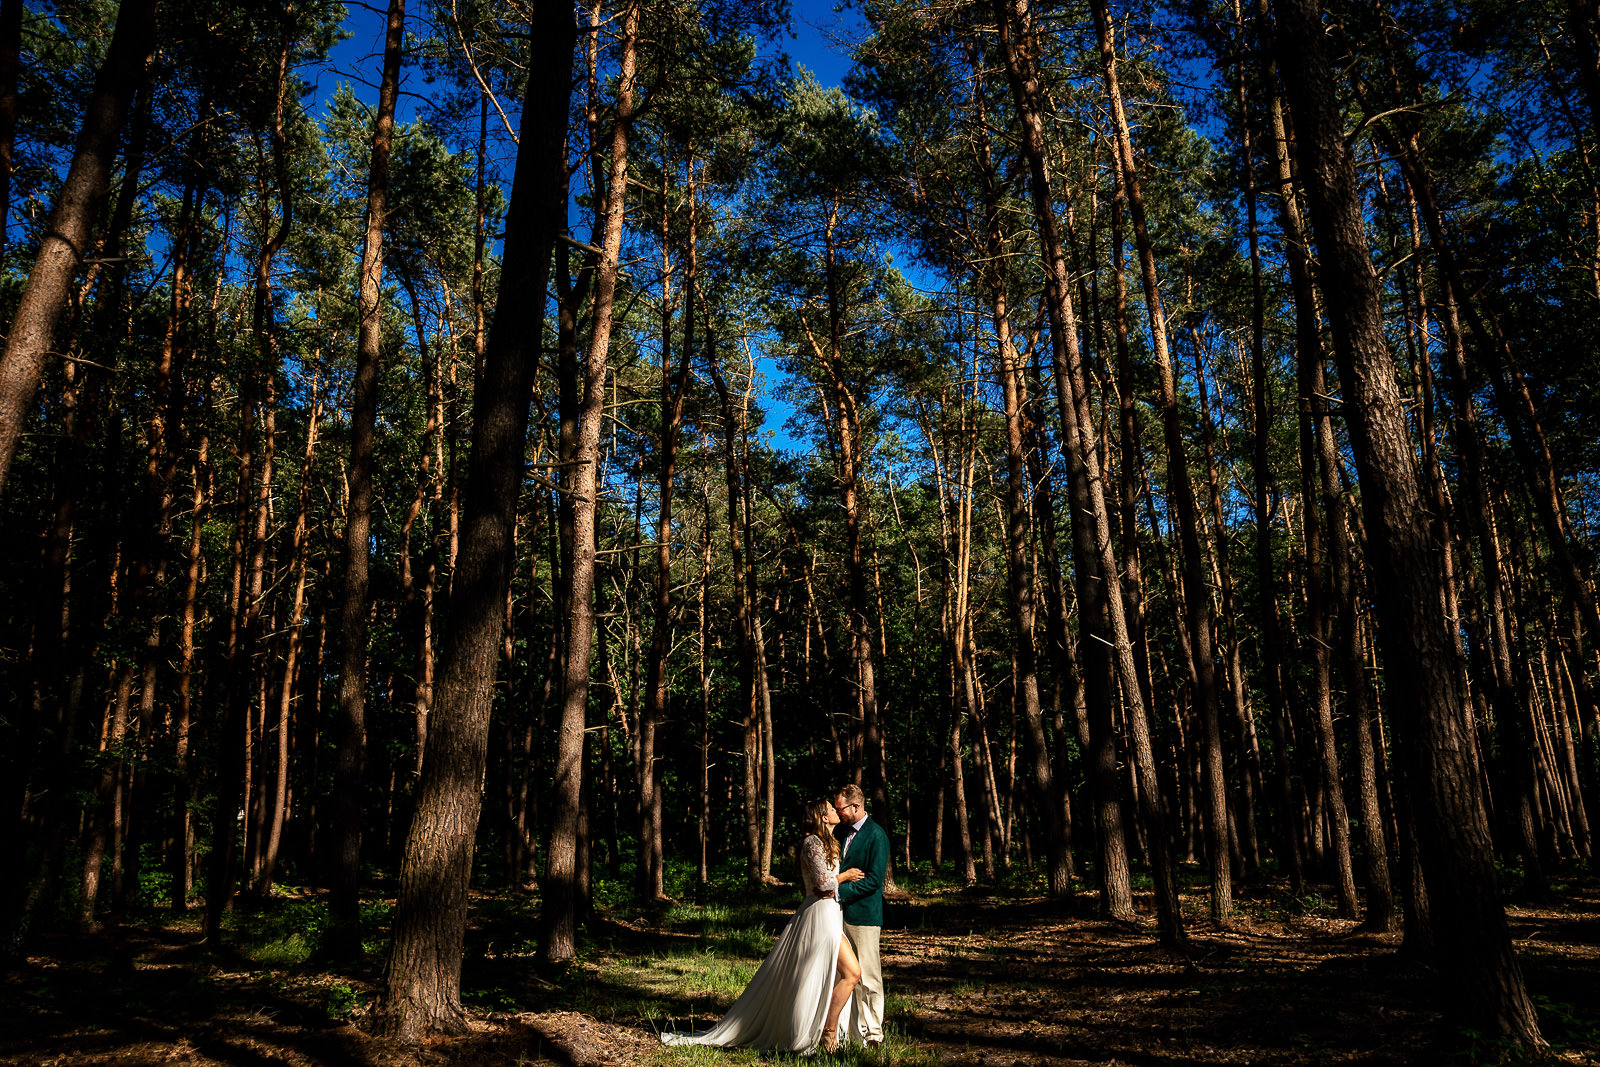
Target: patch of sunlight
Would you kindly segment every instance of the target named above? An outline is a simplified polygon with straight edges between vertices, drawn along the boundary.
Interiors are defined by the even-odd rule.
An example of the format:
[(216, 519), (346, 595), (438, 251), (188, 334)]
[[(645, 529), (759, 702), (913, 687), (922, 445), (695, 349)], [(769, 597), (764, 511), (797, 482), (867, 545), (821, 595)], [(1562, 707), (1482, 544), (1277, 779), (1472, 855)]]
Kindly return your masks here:
[(294, 933), (282, 939), (247, 948), (245, 953), (255, 962), (269, 966), (291, 966), (303, 963), (311, 956), (312, 948), (306, 937), (299, 933)]
[(772, 949), (775, 939), (774, 935), (764, 927), (756, 926), (722, 931), (710, 937), (711, 947), (718, 951), (758, 959), (764, 958)]
[(790, 1053), (763, 1052), (747, 1049), (722, 1049), (697, 1046), (664, 1047), (654, 1058), (654, 1063), (666, 1067), (751, 1067), (758, 1064), (816, 1065), (822, 1063), (834, 1067), (934, 1067), (939, 1061), (933, 1053), (907, 1044), (892, 1032), (887, 1034), (884, 1044), (876, 1050), (870, 1050), (858, 1045), (843, 1046), (834, 1056), (807, 1056)]

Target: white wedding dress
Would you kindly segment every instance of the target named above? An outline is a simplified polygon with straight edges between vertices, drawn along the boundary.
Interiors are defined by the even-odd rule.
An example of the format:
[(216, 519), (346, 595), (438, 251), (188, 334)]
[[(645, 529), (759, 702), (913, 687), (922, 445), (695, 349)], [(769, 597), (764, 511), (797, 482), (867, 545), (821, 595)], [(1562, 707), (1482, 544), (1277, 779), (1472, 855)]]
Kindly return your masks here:
[[(800, 869), (805, 892), (804, 900), (761, 966), (725, 1016), (712, 1029), (697, 1034), (669, 1032), (660, 1034), (663, 1044), (753, 1048), (807, 1053), (819, 1045), (836, 974), (837, 959), (843, 934), (842, 912), (835, 898), (818, 894), (837, 889), (838, 864), (829, 864), (821, 841), (808, 833), (800, 847)], [(842, 1042), (849, 1004), (840, 1015), (839, 1031)]]

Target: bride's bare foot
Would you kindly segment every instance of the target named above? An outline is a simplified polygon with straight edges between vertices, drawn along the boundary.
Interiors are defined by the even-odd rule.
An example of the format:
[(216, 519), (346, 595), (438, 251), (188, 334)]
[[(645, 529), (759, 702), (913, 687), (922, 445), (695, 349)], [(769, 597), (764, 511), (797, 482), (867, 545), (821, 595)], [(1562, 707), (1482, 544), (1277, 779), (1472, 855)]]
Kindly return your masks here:
[(821, 1045), (825, 1052), (831, 1055), (837, 1053), (839, 1046), (839, 1042), (837, 1028), (835, 1027), (825, 1031), (822, 1037)]

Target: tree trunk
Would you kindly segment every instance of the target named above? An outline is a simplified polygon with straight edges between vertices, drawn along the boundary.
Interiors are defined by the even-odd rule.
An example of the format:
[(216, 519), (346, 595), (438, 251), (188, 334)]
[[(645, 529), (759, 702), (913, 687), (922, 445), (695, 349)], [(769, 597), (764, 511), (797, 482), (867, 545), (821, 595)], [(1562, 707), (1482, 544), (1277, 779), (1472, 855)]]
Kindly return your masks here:
[(1345, 409), (1360, 476), (1388, 692), (1418, 831), (1417, 844), (1435, 928), (1440, 973), (1452, 994), (1446, 1001), (1464, 1020), (1530, 1049), (1544, 1046), (1497, 895), (1492, 850), (1482, 792), (1471, 758), (1472, 746), (1452, 643), (1440, 611), (1442, 572), (1428, 526), (1393, 365), (1384, 335), (1377, 279), (1370, 260), (1357, 178), (1322, 41), (1321, 14), (1317, 0), (1281, 0), (1277, 6), (1281, 67), (1296, 121), (1297, 139), (1323, 274), (1328, 315), (1345, 392)]
[[(569, 483), (572, 552), (563, 593), (564, 668), (563, 706), (552, 778), (554, 788), (540, 958), (545, 965), (565, 965), (576, 953), (576, 932), (587, 883), (587, 866), (581, 835), (584, 735), (594, 623), (593, 613), (601, 431), (604, 414), (606, 374), (627, 190), (628, 144), (634, 112), (635, 73), (640, 7), (635, 1), (626, 7), (620, 45), (616, 113), (607, 154), (610, 166), (603, 194), (596, 202), (601, 257), (594, 278), (592, 330), (582, 368), (583, 382), (575, 436)], [(552, 85), (543, 89), (549, 100), (559, 97)], [(528, 109), (538, 100), (530, 83)], [(543, 285), (525, 291), (543, 292)]]
[(176, 783), (168, 869), (172, 884), (171, 903), (174, 912), (186, 912), (192, 884), (193, 825), (190, 807), (194, 792), (189, 764), (193, 703), (196, 624), (200, 613), (199, 594), (203, 565), (203, 532), (210, 505), (212, 475), (209, 464), (209, 429), (206, 424), (212, 393), (208, 386), (202, 406), (200, 432), (196, 443), (192, 483), (190, 535), (186, 555), (185, 582), (181, 615), (177, 675), (177, 702), (173, 718), (174, 772)]
[[(1259, 49), (1267, 91), (1268, 119), (1272, 135), (1279, 216), (1295, 309), (1296, 347), (1302, 367), (1306, 359), (1321, 359), (1322, 347), (1319, 319), (1311, 275), (1308, 244), (1296, 192), (1289, 137), (1278, 82), (1277, 66), (1270, 43), (1265, 40)], [(1279, 812), (1279, 863), (1287, 866), (1292, 892), (1299, 893), (1304, 885), (1301, 807), (1301, 799), (1292, 770), (1295, 761), (1293, 725), (1281, 673), (1275, 689), (1269, 672), (1269, 730), (1277, 757), (1274, 783)], [(1311, 397), (1301, 391), (1301, 438), (1308, 434)], [(1257, 25), (1270, 26), (1267, 0), (1256, 0)], [(1281, 628), (1277, 628), (1281, 649), (1283, 645)], [(1263, 28), (1263, 37), (1270, 37), (1270, 31)], [(1277, 619), (1275, 602), (1271, 613)]]
[(675, 469), (685, 390), (694, 350), (695, 203), (691, 162), (686, 277), (682, 291), (683, 333), (676, 370), (671, 362), (672, 310), (668, 184), (663, 180), (659, 237), (663, 264), (661, 321), (662, 335), (660, 390), (661, 436), (658, 463), (658, 507), (655, 537), (656, 572), (653, 601), (653, 621), (648, 657), (644, 710), (639, 723), (640, 813), (638, 832), (638, 891), (643, 900), (659, 899), (665, 894), (660, 841), (656, 831), (661, 819), (661, 775), (655, 763), (655, 733), (666, 717), (669, 682), (667, 661), (672, 647), (671, 546)]
[[(1251, 282), (1251, 325), (1250, 360), (1254, 542), (1254, 559), (1258, 593), (1263, 683), (1271, 717), (1280, 720), (1285, 713), (1282, 628), (1279, 613), (1277, 575), (1273, 557), (1273, 504), (1271, 493), (1274, 479), (1270, 463), (1270, 441), (1273, 416), (1269, 407), (1265, 339), (1265, 291), (1259, 237), (1257, 179), (1253, 146), (1248, 73), (1245, 64), (1249, 46), (1240, 2), (1233, 0), (1233, 14), (1237, 29), (1235, 44), (1240, 60), (1236, 84), (1241, 148), (1244, 161), (1243, 190), (1246, 206)], [(1264, 778), (1252, 724), (1246, 750), (1249, 776), (1255, 791), (1260, 792)]]
[(750, 603), (744, 543), (740, 520), (744, 500), (738, 456), (738, 420), (728, 386), (717, 361), (714, 336), (708, 332), (705, 345), (706, 363), (718, 399), (721, 414), (726, 510), (731, 566), (738, 673), (738, 704), (742, 741), (742, 819), (746, 836), (747, 858), (746, 881), (752, 886), (762, 885), (759, 774), (760, 761), (757, 668), (752, 616), (756, 606)]
[(984, 216), (986, 252), (991, 261), (987, 282), (996, 338), (995, 361), (1004, 401), (1006, 465), (1006, 498), (1004, 522), (1012, 645), (1016, 663), (1015, 693), (1020, 700), (1031, 782), (1036, 792), (1049, 861), (1047, 876), (1050, 895), (1060, 898), (1070, 897), (1074, 878), (1070, 823), (1063, 818), (1065, 813), (1045, 731), (1039, 691), (1034, 630), (1036, 609), (1035, 584), (1028, 565), (1027, 550), (1032, 509), (1028, 497), (1026, 421), (1030, 408), (1025, 365), (1012, 340), (1001, 249), (1002, 239), (998, 188), (985, 135), (977, 147), (985, 179)]
[[(1320, 491), (1305, 494), (1305, 527), (1309, 558), (1313, 556), (1312, 537), (1321, 535), (1325, 520), (1327, 540), (1331, 546), (1333, 588), (1339, 597), (1339, 609), (1342, 614), (1340, 642), (1347, 668), (1346, 684), (1350, 702), (1365, 701), (1364, 676), (1356, 649), (1357, 599), (1353, 585), (1345, 504), (1335, 470), (1335, 445), (1325, 402), (1318, 400), (1327, 393), (1319, 357), (1310, 369), (1310, 382), (1304, 393), (1314, 412), (1312, 424)], [(1332, 831), (1340, 917), (1354, 918), (1358, 909), (1351, 861), (1349, 828), (1333, 722), (1329, 658), (1331, 633), (1323, 616), (1324, 592), (1318, 558), (1308, 569), (1308, 625), (1312, 625), (1318, 689), (1313, 699), (1323, 786), (1327, 795), (1328, 820)], [(1320, 556), (1321, 544), (1314, 551)]]
[[(545, 293), (552, 250), (564, 223), (564, 140), (576, 28), (568, 6), (548, 1), (536, 6), (530, 25), (532, 48), (512, 195), (506, 218), (501, 293), (506, 303), (497, 314), (486, 346), (483, 387), (475, 391), (472, 441), (455, 584), (442, 634), (439, 676), (415, 814), (405, 845), (391, 951), (373, 1029), (413, 1041), (430, 1030), (462, 1031), (468, 1022), (460, 1000), (460, 975), (469, 883), (488, 744), (488, 726), (514, 549), (516, 503), (522, 478), (530, 395), (542, 330), (544, 301), (527, 295)], [(581, 758), (582, 708), (587, 693), (579, 692), (578, 752), (566, 752), (570, 738), (564, 724), (556, 788), (570, 865), (577, 789), (568, 789)], [(598, 379), (591, 391), (594, 413), (588, 465), (576, 469), (577, 492), (593, 501), (604, 349)], [(552, 883), (565, 874), (569, 895), (573, 875), (552, 856)], [(583, 681), (587, 678), (588, 625), (573, 634), (583, 641)], [(571, 602), (587, 624), (588, 589)], [(581, 563), (592, 583), (592, 541)], [(609, 322), (609, 307), (596, 318), (597, 325)]]
[(104, 61), (98, 72), (64, 184), (49, 219), (29, 278), (10, 323), (0, 364), (0, 487), (2, 491), (35, 398), (35, 391), (54, 342), (54, 331), (74, 273), (91, 247), (91, 235), (107, 190), (120, 132), (155, 46), (156, 0), (128, 0), (119, 9), (116, 26)]
[(702, 484), (701, 563), (697, 595), (698, 664), (701, 703), (701, 717), (698, 742), (699, 782), (697, 813), (698, 864), (697, 877), (701, 887), (709, 883), (709, 845), (711, 722), (712, 695), (709, 656), (710, 633), (707, 606), (712, 570), (712, 542), (709, 475)]
[(1159, 398), (1167, 455), (1167, 476), (1176, 511), (1183, 565), (1182, 574), (1196, 686), (1195, 697), (1201, 721), (1204, 780), (1207, 796), (1208, 851), (1212, 869), (1211, 916), (1214, 922), (1224, 925), (1232, 908), (1232, 881), (1228, 842), (1229, 818), (1220, 731), (1220, 715), (1216, 687), (1210, 600), (1205, 585), (1198, 519), (1182, 435), (1182, 413), (1178, 410), (1175, 380), (1155, 259), (1147, 228), (1141, 187), (1116, 72), (1116, 57), (1105, 0), (1094, 0), (1092, 5), (1098, 33), (1102, 72), (1115, 131), (1118, 185), (1127, 201), (1139, 256), (1150, 332), (1159, 380)]
[[(1142, 813), (1149, 836), (1155, 876), (1158, 918), (1163, 942), (1176, 947), (1185, 943), (1174, 873), (1170, 859), (1149, 726), (1125, 616), (1123, 597), (1111, 540), (1095, 428), (1089, 414), (1087, 383), (1079, 349), (1068, 276), (1047, 175), (1045, 144), (1036, 59), (1017, 38), (1018, 26), (1027, 26), (1027, 0), (994, 0), (999, 45), (1023, 132), (1022, 153), (1029, 170), (1035, 220), (1046, 267), (1046, 301), (1058, 389), (1058, 402), (1071, 484), (1077, 582), (1080, 608), (1089, 627), (1084, 640), (1086, 665), (1102, 645), (1111, 646), (1134, 740)], [(1109, 732), (1110, 694), (1090, 690), (1091, 724)], [(1099, 684), (1095, 665), (1085, 668), (1091, 686)]]
[(836, 410), (838, 440), (837, 473), (845, 531), (845, 565), (849, 607), (847, 618), (861, 727), (860, 741), (866, 762), (863, 786), (879, 821), (888, 824), (880, 714), (870, 631), (871, 602), (868, 593), (861, 525), (861, 495), (862, 431), (856, 397), (846, 373), (844, 362), (845, 327), (836, 228), (842, 206), (836, 197), (825, 229), (823, 269), (827, 320), (826, 344), (811, 343), (821, 363), (826, 367)]
[(369, 617), (368, 567), (373, 495), (374, 447), (382, 325), (383, 230), (387, 213), (390, 158), (404, 36), (405, 0), (389, 0), (384, 57), (368, 178), (367, 213), (360, 279), (356, 369), (351, 399), (349, 469), (350, 490), (344, 541), (345, 574), (340, 600), (342, 647), (338, 686), (340, 724), (333, 804), (333, 863), (330, 906), (332, 952), (341, 957), (354, 956), (360, 948), (359, 917), (362, 785), (365, 756), (365, 690)]
[[(275, 83), (275, 106), (271, 136), (273, 169), (281, 205), (277, 229), (269, 234), (263, 181), (263, 245), (256, 258), (253, 290), (252, 339), (260, 366), (246, 365), (242, 370), (238, 404), (240, 431), (237, 517), (230, 578), (228, 662), (223, 694), (222, 743), (206, 900), (205, 933), (208, 948), (221, 948), (221, 916), (231, 906), (237, 880), (239, 836), (235, 829), (235, 812), (249, 809), (249, 705), (259, 693), (252, 673), (263, 630), (266, 555), (270, 515), (273, 451), (275, 444), (275, 380), (277, 357), (271, 298), (272, 260), (288, 238), (292, 214), (283, 113), (291, 42), (285, 38), (279, 50)], [(254, 420), (257, 410), (263, 423), (259, 467), (254, 452)], [(249, 565), (244, 561), (249, 545)]]
[(277, 716), (278, 732), (268, 835), (263, 849), (261, 869), (254, 888), (257, 895), (265, 897), (270, 891), (287, 815), (292, 698), (301, 643), (309, 562), (309, 527), (313, 466), (322, 413), (319, 391), (320, 371), (314, 365), (310, 387), (307, 436), (300, 472), (300, 488), (295, 524), (291, 537), (291, 566), (295, 583), (291, 607), (286, 626), (287, 632)]

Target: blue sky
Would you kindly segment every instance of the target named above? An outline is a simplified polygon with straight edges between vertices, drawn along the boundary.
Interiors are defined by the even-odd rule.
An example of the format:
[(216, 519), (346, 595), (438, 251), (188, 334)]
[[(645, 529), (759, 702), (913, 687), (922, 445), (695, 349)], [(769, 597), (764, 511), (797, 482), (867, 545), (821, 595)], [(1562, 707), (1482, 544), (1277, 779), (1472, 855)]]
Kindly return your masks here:
[[(790, 30), (772, 49), (788, 53), (793, 69), (807, 68), (824, 87), (838, 87), (850, 68), (849, 49), (866, 31), (854, 8), (837, 8), (830, 0), (794, 0)], [(384, 42), (386, 4), (379, 0), (370, 3), (350, 2), (344, 27), (350, 36), (333, 48), (328, 67), (299, 72), (315, 86), (310, 106), (319, 115), (326, 101), (341, 84), (348, 84), (357, 98), (376, 108)], [(811, 442), (791, 436), (783, 424), (794, 414), (791, 407), (772, 396), (772, 387), (785, 376), (770, 362), (762, 361), (766, 384), (759, 401), (769, 414), (764, 428), (772, 432), (771, 445), (785, 452), (811, 452)], [(397, 104), (397, 120), (403, 123), (415, 120), (426, 108), (424, 97), (428, 90), (415, 66), (402, 68), (402, 95)], [(498, 156), (508, 172), (513, 148), (498, 126), (491, 128), (491, 138), (500, 132)], [(427, 32), (412, 20), (415, 14), (426, 10), (420, 0), (407, 0), (408, 27), (412, 33)], [(906, 263), (906, 257), (896, 255), (899, 262)], [(508, 109), (518, 102), (506, 101)]]
[[(795, 65), (809, 69), (824, 87), (838, 86), (849, 68), (848, 43), (865, 32), (858, 13), (849, 7), (837, 12), (832, 0), (794, 0), (790, 33), (780, 45)], [(357, 97), (375, 106), (384, 40), (385, 6), (378, 0), (371, 4), (352, 2), (347, 5), (348, 14), (343, 27), (352, 35), (332, 50), (332, 70), (301, 72), (315, 81), (319, 100), (326, 97), (342, 82), (349, 82)], [(420, 99), (404, 95), (397, 106), (399, 121), (406, 122), (415, 117)], [(420, 8), (421, 0), (408, 0), (408, 22)], [(403, 71), (403, 81), (416, 78), (416, 71)], [(420, 91), (422, 86), (405, 87)]]

